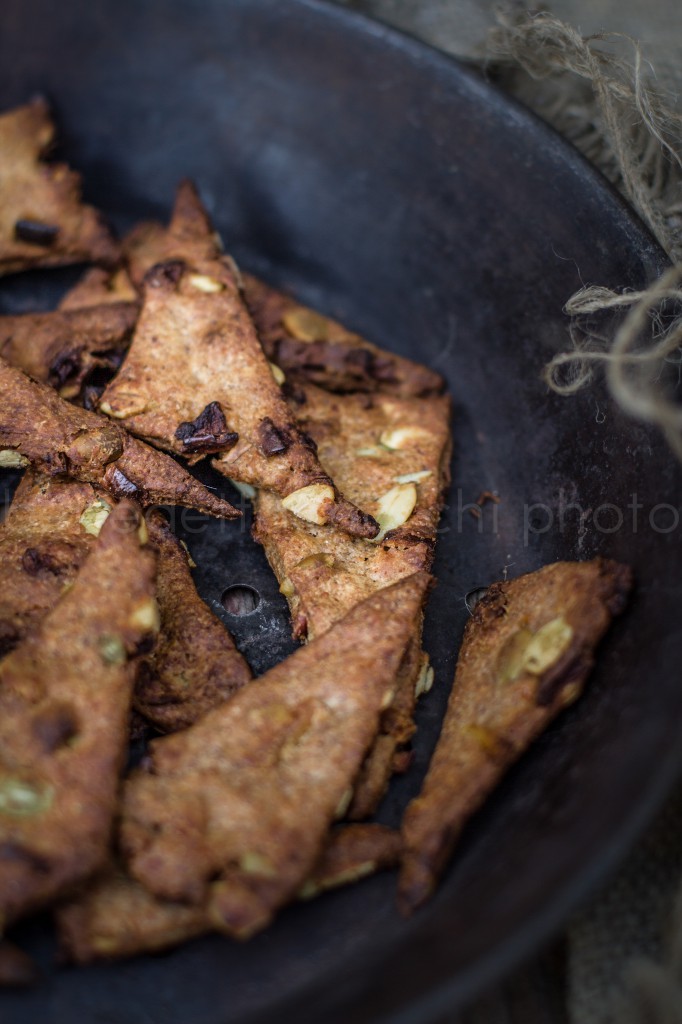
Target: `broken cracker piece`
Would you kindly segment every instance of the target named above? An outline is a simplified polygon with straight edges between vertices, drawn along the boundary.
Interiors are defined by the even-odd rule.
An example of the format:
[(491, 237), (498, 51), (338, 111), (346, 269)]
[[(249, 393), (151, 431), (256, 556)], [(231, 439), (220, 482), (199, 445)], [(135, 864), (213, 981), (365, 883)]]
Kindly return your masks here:
[(102, 493), (88, 484), (36, 474), (29, 468), (18, 486), (7, 516), (0, 525), (0, 657), (4, 656), (31, 632), (53, 608), (64, 591), (72, 582), (94, 543), (94, 535), (81, 523), (81, 517), (100, 500)]
[(227, 502), (213, 494), (172, 459), (131, 436), (116, 424), (87, 410), (70, 405), (47, 386), (33, 380), (0, 359), (0, 455), (5, 451), (23, 456), (41, 470), (51, 475), (66, 475), (102, 488), (116, 497), (133, 497), (143, 505), (164, 504), (181, 505), (221, 518), (236, 518), (241, 514)]
[(138, 770), (128, 781), (123, 799), (120, 846), (131, 875), (161, 898), (206, 906), (214, 928), (244, 939), (265, 926), (280, 906), (293, 898), (318, 859), (328, 829), (376, 733), (381, 709), (392, 697), (397, 669), (409, 636), (408, 630), (420, 608), (431, 577), (419, 573), (375, 594), (319, 639), (298, 651), (188, 729), (152, 743), (148, 770)]
[(399, 831), (383, 825), (372, 823), (343, 825), (332, 828), (320, 858), (299, 892), (299, 898), (309, 899), (324, 891), (351, 883), (382, 870), (394, 867), (399, 863), (402, 847), (402, 840)]
[(55, 130), (45, 99), (37, 98), (25, 105), (0, 115), (0, 275), (37, 267), (54, 266), (86, 261), (110, 264), (118, 259), (119, 249), (97, 211), (81, 202), (80, 176), (64, 164), (45, 162), (44, 157), (54, 140)]
[(443, 378), (433, 371), (413, 361), (377, 347), (333, 320), (299, 303), (245, 272), (242, 276), (245, 301), (268, 359), (287, 373), (293, 371), (306, 381), (333, 392), (385, 392), (406, 397), (441, 395), (445, 386)]
[[(301, 433), (267, 362), (241, 294), (239, 274), (231, 260), (222, 254), (207, 215), (190, 183), (185, 182), (179, 189), (172, 221), (164, 240), (154, 234), (153, 255), (165, 257), (145, 274), (143, 306), (128, 355), (116, 377), (106, 388), (98, 407), (107, 415), (121, 421), (129, 431), (159, 447), (194, 461), (213, 453), (213, 465), (226, 477), (272, 491), (291, 501), (297, 515), (315, 522), (333, 522), (350, 535), (372, 537), (378, 532), (377, 521), (341, 496), (317, 458), (313, 444)], [(311, 496), (310, 488), (325, 491)]]
[(198, 595), (189, 568), (187, 554), (161, 515), (157, 513), (149, 516), (147, 522), (151, 542), (158, 553), (157, 596), (161, 619), (160, 637), (152, 654), (141, 663), (135, 688), (134, 704), (137, 710), (161, 732), (173, 732), (191, 725), (212, 708), (223, 703), (251, 680), (251, 671), (226, 628)]
[(464, 826), (511, 765), (562, 709), (578, 698), (594, 662), (594, 650), (614, 616), (622, 612), (632, 582), (629, 568), (603, 558), (581, 563), (559, 562), (508, 582), (493, 584), (479, 601), (465, 630), (454, 682), (443, 726), (422, 790), (406, 809), (402, 826), (405, 848), (399, 886), (399, 907), (408, 914), (430, 897)]
[(110, 515), (91, 554), (71, 586), (40, 626), (0, 663), (0, 919), (6, 923), (45, 904), (94, 872), (106, 859), (119, 782), (127, 747), (128, 723), (136, 652), (154, 629), (154, 554), (140, 544), (140, 513), (130, 502), (122, 502)]
[(126, 303), (134, 303), (139, 306), (139, 295), (124, 266), (111, 270), (99, 267), (91, 267), (86, 271), (78, 282), (65, 293), (58, 305), (59, 311), (68, 311), (111, 304)]
[(133, 303), (115, 303), (82, 309), (0, 317), (0, 356), (11, 365), (19, 368), (36, 380), (46, 383), (57, 390), (62, 397), (72, 400), (80, 397), (84, 387), (94, 373), (105, 371), (112, 373), (120, 366), (129, 343), (137, 317), (137, 305)]

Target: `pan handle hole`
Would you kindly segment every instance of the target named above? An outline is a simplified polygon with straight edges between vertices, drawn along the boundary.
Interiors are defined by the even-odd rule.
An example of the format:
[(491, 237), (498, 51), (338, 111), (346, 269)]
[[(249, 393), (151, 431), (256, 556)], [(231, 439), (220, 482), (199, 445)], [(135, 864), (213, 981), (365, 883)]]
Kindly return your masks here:
[(251, 614), (258, 608), (261, 599), (258, 591), (248, 585), (236, 584), (226, 589), (221, 596), (221, 602), (226, 612), (232, 615), (240, 617)]

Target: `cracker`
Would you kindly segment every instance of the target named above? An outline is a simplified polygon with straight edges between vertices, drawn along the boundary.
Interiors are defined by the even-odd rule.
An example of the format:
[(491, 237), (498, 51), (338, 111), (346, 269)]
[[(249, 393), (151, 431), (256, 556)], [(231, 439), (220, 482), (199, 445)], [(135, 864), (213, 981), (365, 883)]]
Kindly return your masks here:
[(508, 582), (493, 584), (477, 606), (466, 627), (444, 723), (422, 790), (406, 809), (402, 827), (405, 850), (399, 888), (399, 902), (403, 913), (411, 912), (430, 897), (465, 824), (509, 768), (558, 713), (579, 697), (594, 662), (594, 649), (613, 619), (624, 607), (632, 582), (629, 568), (599, 557), (582, 563), (559, 562)]
[(212, 708), (222, 704), (250, 681), (252, 676), (249, 666), (237, 650), (227, 629), (198, 595), (190, 572), (187, 554), (159, 513), (148, 516), (147, 523), (151, 540), (158, 554), (157, 595), (161, 619), (161, 631), (155, 650), (140, 666), (135, 689), (134, 707), (161, 732), (173, 732), (191, 725)]
[(88, 261), (111, 264), (119, 257), (119, 248), (97, 211), (81, 202), (80, 176), (61, 163), (46, 163), (44, 157), (54, 140), (55, 130), (46, 101), (38, 97), (26, 105), (0, 115), (0, 275), (37, 267), (45, 267)]
[(6, 923), (49, 902), (98, 869), (106, 859), (119, 781), (125, 758), (135, 657), (139, 646), (158, 626), (154, 592), (154, 553), (143, 548), (139, 512), (129, 502), (122, 502), (110, 515), (93, 550), (70, 588), (37, 629), (0, 663), (0, 919)]
[(375, 594), (319, 639), (298, 651), (183, 732), (152, 742), (149, 768), (136, 772), (127, 783), (122, 807), (121, 846), (130, 874), (158, 897), (206, 907), (214, 928), (243, 939), (264, 927), (279, 907), (293, 898), (315, 865), (334, 817), (341, 812), (363, 757), (376, 733), (381, 709), (392, 699), (397, 668), (407, 641), (407, 629), (421, 605), (430, 577), (421, 572)]
[(227, 502), (213, 494), (172, 459), (131, 436), (118, 425), (87, 410), (71, 405), (62, 399), (49, 387), (33, 380), (0, 359), (0, 465), (23, 465), (29, 462), (50, 475), (66, 476), (101, 487), (117, 497), (133, 497), (143, 505), (164, 504), (181, 505), (221, 518), (236, 518), (241, 514)]

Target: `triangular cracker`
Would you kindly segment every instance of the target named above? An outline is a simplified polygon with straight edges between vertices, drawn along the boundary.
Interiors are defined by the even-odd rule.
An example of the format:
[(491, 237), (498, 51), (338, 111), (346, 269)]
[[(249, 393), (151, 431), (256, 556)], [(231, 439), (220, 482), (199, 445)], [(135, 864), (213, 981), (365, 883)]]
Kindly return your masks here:
[(584, 563), (557, 563), (511, 581), (492, 585), (477, 605), (465, 631), (444, 724), (421, 793), (406, 809), (402, 827), (405, 849), (399, 892), (401, 910), (411, 912), (431, 895), (463, 827), (510, 766), (563, 708), (577, 700), (594, 662), (594, 649), (615, 615), (622, 611), (632, 582), (629, 568), (601, 557)]
[[(297, 386), (299, 420), (317, 443), (321, 458), (354, 501), (373, 512), (387, 531), (381, 543), (349, 538), (331, 526), (316, 526), (297, 521), (274, 495), (259, 491), (255, 506), (254, 537), (261, 542), (290, 605), (295, 635), (300, 638), (320, 636), (353, 607), (374, 592), (419, 569), (430, 569), (440, 511), (449, 481), (451, 443), (449, 398), (440, 395), (425, 399), (379, 395), (332, 395), (312, 385)], [(383, 794), (392, 770), (403, 766), (396, 756), (412, 736), (416, 692), (428, 689), (433, 674), (420, 650), (421, 612), (410, 627), (411, 642), (401, 665), (395, 701), (383, 716), (382, 729), (356, 789), (350, 815), (360, 820), (372, 812)]]
[(122, 810), (121, 845), (130, 873), (159, 897), (205, 905), (215, 928), (244, 938), (265, 926), (279, 907), (294, 896), (314, 866), (335, 815), (342, 812), (363, 757), (376, 733), (380, 711), (392, 700), (397, 668), (408, 638), (407, 632), (421, 606), (430, 577), (420, 572), (374, 595), (318, 640), (301, 649), (186, 730), (152, 743), (148, 770), (138, 770), (126, 784)]
[(136, 683), (134, 701), (135, 709), (162, 732), (173, 732), (191, 725), (212, 708), (223, 703), (251, 680), (252, 673), (226, 628), (198, 595), (190, 572), (187, 554), (159, 513), (147, 517), (150, 538), (158, 555), (157, 596), (161, 620), (160, 634), (154, 651), (140, 666)]
[[(7, 516), (0, 526), (0, 658), (12, 649), (39, 624), (73, 580), (94, 543), (96, 530), (107, 513), (107, 506), (101, 501), (101, 493), (89, 484), (45, 476), (28, 470), (17, 489)], [(93, 510), (89, 522), (86, 514), (89, 509)]]
[(45, 162), (43, 158), (54, 140), (55, 130), (46, 101), (38, 97), (26, 105), (0, 115), (0, 275), (35, 267), (45, 267), (86, 261), (114, 263), (120, 251), (96, 210), (80, 201), (80, 176), (63, 164)]
[(70, 405), (47, 386), (34, 381), (0, 359), (0, 466), (19, 467), (31, 463), (51, 475), (65, 475), (102, 487), (117, 497), (133, 497), (144, 505), (163, 504), (182, 505), (221, 518), (236, 518), (241, 514), (227, 502), (214, 495), (172, 459), (134, 438), (116, 424), (87, 410)]
[(190, 183), (184, 183), (179, 190), (173, 217), (164, 246), (165, 261), (157, 264), (145, 275), (143, 306), (131, 346), (122, 368), (101, 397), (100, 410), (123, 423), (128, 430), (159, 447), (194, 460), (214, 453), (213, 465), (225, 476), (278, 493), (295, 514), (314, 523), (333, 522), (351, 535), (371, 537), (377, 532), (376, 521), (341, 496), (319, 461), (310, 440), (301, 433), (268, 364), (241, 296), (239, 277), (233, 262), (221, 254), (213, 229)]
[(379, 348), (334, 320), (299, 303), (249, 274), (242, 273), (244, 297), (267, 357), (286, 373), (292, 371), (307, 381), (334, 392), (384, 392), (395, 395), (424, 397), (443, 393), (446, 384), (439, 374), (416, 362)]
[(140, 512), (126, 501), (112, 512), (96, 545), (71, 587), (38, 629), (0, 663), (0, 917), (4, 923), (37, 908), (93, 873), (106, 860), (119, 780), (127, 746), (129, 712), (134, 670), (133, 659), (140, 645), (158, 626), (153, 584), (155, 567), (154, 553), (142, 549)]

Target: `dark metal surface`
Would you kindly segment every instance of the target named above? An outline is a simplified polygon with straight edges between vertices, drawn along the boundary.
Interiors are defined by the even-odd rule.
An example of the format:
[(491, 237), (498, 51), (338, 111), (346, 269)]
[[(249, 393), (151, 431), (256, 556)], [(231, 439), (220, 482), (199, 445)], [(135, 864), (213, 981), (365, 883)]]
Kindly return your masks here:
[[(437, 733), (466, 616), (464, 594), (501, 576), (535, 568), (556, 558), (585, 558), (599, 552), (633, 563), (639, 585), (631, 609), (610, 633), (587, 696), (556, 724), (512, 773), (468, 830), (437, 898), (410, 922), (400, 922), (393, 905), (394, 877), (383, 876), (284, 913), (271, 929), (245, 946), (210, 937), (168, 954), (110, 966), (50, 971), (44, 988), (29, 995), (0, 995), (0, 1020), (14, 1024), (225, 1024), (246, 1021), (420, 1021), (457, 1002), (537, 945), (623, 853), (662, 797), (680, 764), (682, 711), (679, 552), (680, 527), (664, 532), (674, 514), (656, 504), (680, 505), (681, 474), (656, 435), (624, 419), (602, 393), (590, 391), (567, 401), (548, 394), (539, 377), (543, 363), (566, 339), (561, 306), (581, 282), (640, 287), (660, 271), (665, 259), (636, 219), (593, 171), (551, 131), (451, 61), (378, 25), (306, 0), (69, 0), (4, 0), (0, 33), (0, 106), (8, 107), (40, 89), (55, 100), (69, 158), (86, 173), (87, 193), (124, 227), (139, 216), (166, 215), (179, 176), (194, 177), (237, 259), (388, 347), (413, 355), (446, 373), (456, 403), (454, 484), (440, 540), (425, 640), (436, 669), (436, 687), (420, 710), (415, 770), (392, 787), (381, 817), (392, 822), (417, 788)], [(203, 595), (230, 626), (258, 672), (292, 649), (284, 601), (243, 524), (184, 522)], [(6, 311), (54, 301), (62, 273), (3, 281), (0, 302)], [(238, 618), (225, 613), (220, 596), (231, 584), (249, 584), (262, 596), (255, 612)], [(498, 490), (502, 503), (476, 520), (462, 507), (486, 488)], [(47, 963), (50, 943), (38, 922), (22, 929)]]

